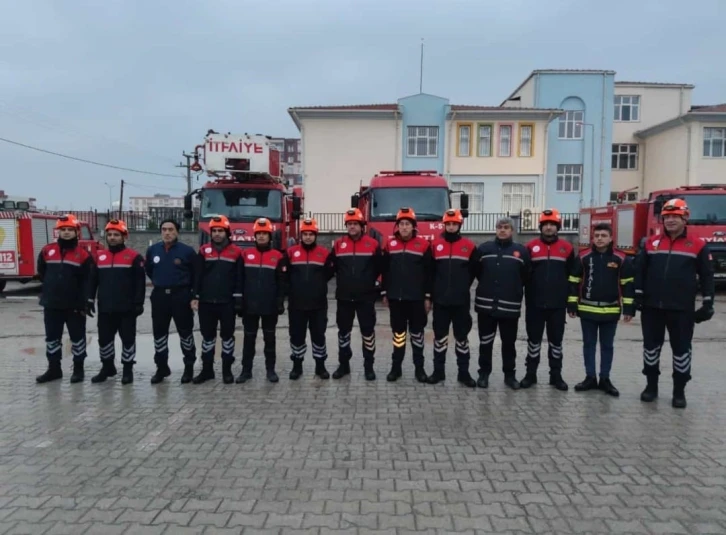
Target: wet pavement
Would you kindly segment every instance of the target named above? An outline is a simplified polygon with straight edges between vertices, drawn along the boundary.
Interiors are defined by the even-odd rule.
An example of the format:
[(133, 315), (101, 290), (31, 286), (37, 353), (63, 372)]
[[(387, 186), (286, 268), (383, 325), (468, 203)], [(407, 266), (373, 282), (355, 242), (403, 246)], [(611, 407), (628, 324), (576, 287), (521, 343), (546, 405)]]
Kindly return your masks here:
[[(617, 400), (599, 392), (575, 393), (571, 387), (584, 377), (577, 322), (568, 324), (565, 346), (565, 377), (571, 388), (562, 394), (546, 384), (547, 368), (540, 369), (540, 384), (527, 391), (509, 392), (496, 370), (487, 391), (457, 385), (452, 346), (444, 385), (422, 385), (415, 382), (409, 352), (401, 381), (387, 384), (391, 340), (387, 311), (378, 310), (376, 382), (363, 379), (359, 335), (354, 331), (353, 375), (340, 381), (315, 379), (310, 352), (305, 359), (305, 375), (297, 382), (288, 381), (287, 319), (282, 317), (278, 331), (278, 385), (265, 381), (260, 338), (254, 380), (246, 385), (222, 385), (218, 361), (216, 380), (202, 385), (179, 385), (182, 365), (177, 336), (170, 336), (172, 376), (159, 386), (148, 384), (154, 369), (149, 310), (140, 319), (135, 383), (122, 387), (119, 376), (99, 385), (89, 383), (98, 366), (95, 320), (90, 321), (86, 382), (70, 386), (70, 348), (65, 341), (64, 380), (37, 386), (35, 376), (45, 368), (41, 310), (34, 299), (0, 299), (1, 350), (0, 401), (0, 533), (169, 533), (520, 533), (726, 533), (726, 397), (723, 393), (726, 367), (726, 298), (718, 297), (716, 318), (696, 328), (693, 380), (687, 389), (688, 409), (676, 410), (670, 406), (671, 372), (661, 375), (661, 397), (655, 404), (642, 404), (640, 321), (618, 327), (613, 380), (622, 393)], [(335, 304), (331, 302), (328, 342), (331, 372), (336, 362)], [(518, 344), (520, 378), (526, 346), (522, 324)], [(431, 324), (426, 335), (427, 371), (431, 372)], [(663, 369), (670, 370), (670, 350), (664, 350)], [(496, 344), (495, 370), (501, 367)], [(477, 346), (476, 328), (469, 341)], [(238, 330), (238, 356), (242, 333)]]

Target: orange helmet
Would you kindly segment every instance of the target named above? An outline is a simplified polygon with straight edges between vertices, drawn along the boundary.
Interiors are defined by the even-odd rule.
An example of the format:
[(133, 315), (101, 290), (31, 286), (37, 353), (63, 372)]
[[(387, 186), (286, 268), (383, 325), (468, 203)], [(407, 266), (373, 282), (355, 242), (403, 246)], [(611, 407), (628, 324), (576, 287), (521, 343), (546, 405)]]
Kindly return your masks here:
[(319, 228), (316, 220), (311, 218), (307, 218), (301, 221), (300, 228), (300, 232), (308, 232), (319, 233)]
[(128, 229), (126, 224), (124, 221), (116, 219), (111, 219), (104, 228), (105, 232), (112, 230), (118, 231), (123, 235), (128, 236)]
[(344, 218), (344, 223), (353, 222), (358, 222), (364, 226), (365, 222), (362, 212), (357, 208), (353, 208), (346, 211)]
[(211, 218), (209, 226), (210, 230), (214, 228), (220, 228), (224, 230), (228, 233), (230, 232), (230, 224), (228, 219), (225, 215), (216, 216)]
[(539, 222), (540, 226), (548, 222), (553, 223), (560, 228), (562, 222), (561, 216), (558, 210), (554, 209), (544, 209), (540, 215)]
[(461, 211), (458, 209), (449, 209), (444, 213), (443, 220), (442, 218), (443, 223), (456, 223), (460, 225), (463, 224), (463, 217)]
[(667, 201), (663, 206), (661, 213), (662, 216), (669, 215), (678, 215), (682, 217), (687, 219), (690, 213), (687, 204), (685, 200), (676, 198)]
[(71, 227), (78, 231), (80, 230), (80, 224), (75, 216), (71, 214), (67, 214), (67, 215), (59, 217), (54, 228), (59, 230), (62, 228)]
[(415, 213), (413, 209), (408, 207), (402, 207), (398, 212), (396, 219), (396, 223), (404, 219), (410, 220), (415, 226), (416, 223), (416, 217)]
[(253, 228), (253, 233), (264, 232), (272, 233), (272, 225), (270, 221), (266, 218), (260, 218), (255, 221)]

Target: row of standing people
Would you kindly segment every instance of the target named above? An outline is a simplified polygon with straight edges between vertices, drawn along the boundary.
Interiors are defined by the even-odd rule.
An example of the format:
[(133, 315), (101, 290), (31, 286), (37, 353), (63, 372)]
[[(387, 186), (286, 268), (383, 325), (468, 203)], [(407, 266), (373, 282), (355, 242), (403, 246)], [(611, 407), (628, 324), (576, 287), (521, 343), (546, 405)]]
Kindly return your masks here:
[[(477, 246), (461, 234), (462, 215), (455, 209), (443, 214), (445, 232), (431, 243), (416, 235), (416, 217), (412, 209), (402, 208), (397, 216), (395, 236), (382, 247), (364, 232), (366, 223), (358, 210), (349, 210), (344, 219), (349, 233), (335, 242), (332, 251), (317, 244), (318, 227), (311, 219), (301, 223), (301, 242), (284, 253), (271, 247), (271, 223), (263, 218), (255, 223), (255, 248), (240, 249), (229, 242), (229, 222), (222, 216), (210, 222), (211, 241), (196, 252), (177, 241), (178, 226), (172, 220), (162, 223), (162, 241), (147, 250), (146, 260), (123, 245), (128, 232), (122, 222), (111, 222), (106, 230), (108, 250), (77, 264), (78, 294), (88, 294), (84, 306), (71, 306), (73, 315), (60, 315), (45, 294), (54, 294), (51, 287), (44, 289), (49, 368), (39, 382), (61, 377), (59, 353), (62, 319), (68, 324), (74, 358), (73, 382), (83, 379), (85, 336), (79, 337), (80, 323), (95, 312), (94, 298), (98, 292), (101, 371), (92, 380), (98, 383), (115, 374), (113, 339), (117, 330), (122, 338), (123, 383), (132, 382), (136, 317), (143, 312), (146, 274), (154, 285), (151, 297), (156, 366), (152, 383), (159, 383), (171, 373), (168, 363), (168, 331), (172, 318), (178, 329), (185, 367), (181, 382), (201, 383), (214, 378), (213, 360), (218, 328), (222, 347), (222, 375), (225, 383), (233, 382), (235, 316), (242, 316), (244, 337), (239, 384), (250, 380), (258, 328), (262, 326), (267, 379), (277, 383), (275, 329), (287, 295), (293, 380), (301, 377), (309, 328), (316, 375), (326, 379), (327, 282), (336, 275), (339, 367), (332, 375), (338, 379), (350, 373), (351, 335), (355, 315), (360, 325), (365, 378), (374, 381), (376, 300), (381, 293), (390, 313), (394, 349), (388, 381), (400, 378), (407, 337), (411, 343), (416, 379), (433, 385), (444, 380), (449, 330), (453, 326), (459, 383), (487, 388), (492, 368), (492, 350), (497, 328), (501, 338), (505, 384), (514, 389), (535, 385), (543, 335), (547, 330), (550, 384), (561, 390), (569, 389), (562, 377), (562, 343), (567, 315), (581, 317), (586, 378), (575, 390), (598, 388), (612, 395), (619, 395), (609, 378), (616, 326), (622, 313), (629, 322), (638, 307), (644, 310), (644, 371), (649, 383), (641, 398), (647, 401), (657, 395), (658, 362), (652, 357), (666, 327), (670, 330), (674, 353), (674, 405), (685, 405), (683, 389), (690, 376), (690, 351), (682, 358), (684, 344), (691, 344), (684, 316), (698, 322), (713, 316), (713, 281), (703, 241), (695, 247), (685, 236), (686, 209), (663, 216), (667, 234), (672, 240), (668, 258), (682, 237), (691, 261), (667, 270), (646, 246), (635, 266), (611, 244), (612, 231), (607, 225), (594, 228), (593, 249), (577, 254), (568, 242), (557, 237), (561, 222), (557, 210), (545, 210), (540, 217), (540, 237), (523, 246), (512, 241), (513, 224), (506, 217), (497, 223), (497, 239)], [(701, 278), (705, 304), (694, 317), (695, 290), (682, 302), (643, 297), (667, 291), (669, 286), (645, 289), (650, 269), (672, 280)], [(469, 373), (470, 287), (478, 279), (475, 302), (480, 340), (478, 381)], [(526, 303), (527, 356), (525, 378), (517, 382), (515, 344), (523, 299)], [(62, 266), (72, 219), (58, 221), (60, 240), (45, 249), (39, 260), (47, 265), (56, 250)], [(424, 370), (424, 330), (433, 307), (434, 369), (429, 377)], [(196, 350), (192, 334), (194, 310), (198, 312), (202, 341), (202, 370), (193, 377)], [(595, 372), (595, 348), (599, 331), (601, 346), (600, 381)], [(671, 233), (673, 222), (683, 225)], [(380, 275), (382, 291), (375, 283)]]

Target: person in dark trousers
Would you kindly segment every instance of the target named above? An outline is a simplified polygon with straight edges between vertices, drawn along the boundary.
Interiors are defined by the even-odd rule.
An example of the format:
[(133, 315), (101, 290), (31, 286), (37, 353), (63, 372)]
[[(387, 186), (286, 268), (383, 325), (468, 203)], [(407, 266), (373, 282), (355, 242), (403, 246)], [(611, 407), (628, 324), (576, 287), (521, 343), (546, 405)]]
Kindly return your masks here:
[[(583, 341), (583, 350), (586, 378), (575, 386), (575, 391), (585, 391), (599, 389), (612, 396), (619, 397), (619, 392), (610, 379), (610, 375), (614, 354), (614, 339), (621, 312), (626, 323), (630, 322), (635, 314), (634, 303), (634, 274), (631, 260), (621, 251), (614, 249), (612, 241), (612, 227), (604, 222), (594, 226), (592, 233), (592, 247), (579, 253), (570, 280), (570, 294), (568, 300), (568, 313), (571, 318), (580, 317)], [(596, 352), (598, 337), (600, 341), (600, 376), (599, 383), (596, 371)]]
[(284, 313), (284, 302), (287, 265), (284, 253), (272, 247), (272, 224), (267, 218), (259, 218), (254, 223), (253, 230), (256, 242), (255, 247), (243, 250), (244, 277), (243, 292), (243, 323), (244, 333), (242, 363), (242, 370), (236, 381), (239, 385), (252, 379), (252, 372), (258, 329), (261, 323), (264, 346), (264, 353), (267, 379), (274, 384), (280, 380), (275, 370), (276, 362), (276, 328), (279, 316)]
[(364, 375), (366, 380), (372, 381), (376, 379), (374, 365), (376, 345), (375, 334), (376, 315), (375, 302), (381, 291), (375, 286), (382, 267), (381, 247), (376, 239), (364, 233), (365, 222), (362, 212), (358, 209), (350, 209), (345, 214), (344, 218), (347, 234), (335, 241), (331, 252), (336, 280), (336, 296), (337, 304), (336, 321), (338, 329), (339, 366), (333, 374), (335, 380), (350, 374), (350, 360), (352, 356), (351, 337), (354, 319), (357, 315), (362, 339), (362, 350), (364, 361)]
[(193, 379), (193, 384), (200, 384), (215, 378), (214, 369), (214, 357), (218, 328), (221, 339), (222, 378), (225, 385), (234, 383), (232, 367), (234, 361), (236, 313), (242, 313), (243, 265), (241, 249), (230, 241), (230, 222), (224, 215), (211, 218), (209, 225), (211, 242), (201, 246), (195, 262), (194, 293), (191, 303), (192, 309), (197, 311), (202, 339), (202, 369)]
[(516, 350), (515, 345), (522, 302), (524, 295), (524, 287), (528, 280), (531, 267), (529, 252), (525, 246), (513, 241), (514, 223), (510, 217), (503, 217), (496, 222), (496, 238), (492, 241), (486, 242), (478, 246), (479, 262), (477, 272), (478, 281), (474, 306), (478, 316), (478, 329), (480, 338), (479, 355), (479, 374), (477, 386), (487, 389), (492, 368), (492, 357), (494, 341), (498, 327), (502, 346), (502, 367), (505, 385), (515, 390), (519, 389), (520, 385), (516, 378)]
[(64, 326), (68, 329), (73, 359), (73, 372), (70, 379), (71, 383), (83, 382), (84, 376), (84, 362), (87, 355), (86, 348), (86, 316), (92, 317), (95, 312), (95, 305), (90, 299), (94, 265), (90, 254), (78, 245), (78, 238), (80, 231), (80, 225), (74, 215), (66, 215), (57, 220), (55, 228), (58, 232), (58, 241), (45, 245), (37, 258), (39, 278), (43, 284), (40, 304), (43, 308), (48, 368), (46, 372), (36, 378), (37, 383), (44, 383), (62, 378), (62, 337)]
[[(664, 204), (661, 211), (665, 233), (649, 237), (636, 258), (635, 291), (636, 306), (641, 310), (641, 323), (643, 335), (643, 373), (647, 379), (647, 385), (641, 395), (641, 401), (652, 402), (657, 398), (660, 369), (660, 356), (667, 329), (673, 354), (673, 392), (672, 405), (676, 408), (686, 408), (685, 388), (691, 377), (692, 353), (692, 340), (695, 324), (710, 320), (714, 314), (714, 272), (712, 256), (706, 243), (700, 237), (688, 235), (687, 224), (690, 214), (686, 201), (679, 199), (670, 199)], [(702, 305), (696, 310), (696, 296), (700, 291), (702, 298)]]
[(292, 368), (289, 375), (290, 380), (297, 380), (302, 376), (304, 358), (307, 351), (306, 334), (309, 328), (316, 376), (322, 379), (329, 379), (330, 375), (325, 366), (327, 358), (326, 333), (328, 318), (328, 282), (334, 276), (332, 256), (327, 248), (320, 245), (316, 242), (319, 231), (318, 225), (315, 219), (304, 219), (300, 224), (301, 243), (290, 247), (287, 252), (288, 272), (287, 290), (288, 294), (288, 313)]
[(145, 267), (147, 275), (154, 285), (151, 295), (152, 325), (155, 348), (154, 360), (157, 367), (155, 374), (151, 377), (151, 384), (158, 384), (172, 374), (168, 362), (169, 353), (168, 344), (169, 329), (172, 318), (178, 332), (183, 359), (184, 369), (181, 379), (182, 384), (190, 383), (193, 378), (193, 367), (196, 360), (193, 332), (194, 322), (194, 313), (191, 307), (194, 265), (196, 253), (192, 247), (178, 241), (179, 224), (174, 220), (166, 219), (161, 223), (161, 241), (149, 247), (146, 253)]
[(115, 363), (115, 337), (118, 332), (122, 345), (121, 363), (123, 367), (122, 376), (122, 385), (131, 384), (133, 380), (133, 369), (136, 353), (136, 333), (137, 317), (143, 314), (146, 291), (146, 276), (144, 266), (144, 258), (136, 251), (127, 247), (125, 242), (129, 235), (127, 225), (122, 220), (110, 220), (104, 230), (107, 248), (99, 250), (96, 257), (97, 268), (93, 283), (90, 299), (96, 297), (98, 305), (98, 335), (99, 353), (102, 365), (98, 374), (90, 379), (94, 383), (100, 383), (117, 374)]
[(429, 241), (417, 235), (417, 228), (416, 216), (413, 209), (405, 207), (400, 209), (396, 217), (396, 229), (393, 237), (386, 242), (383, 252), (382, 284), (384, 305), (389, 307), (393, 341), (392, 367), (386, 379), (391, 383), (402, 376), (402, 365), (405, 355), (407, 332), (410, 332), (411, 345), (417, 382), (425, 383), (429, 380), (424, 368), (424, 332), (427, 322), (427, 315), (431, 307), (431, 267), (432, 257)]
[(537, 370), (539, 365), (542, 340), (545, 328), (547, 332), (550, 375), (549, 384), (561, 391), (568, 391), (568, 386), (562, 376), (563, 351), (562, 346), (566, 321), (566, 312), (569, 290), (569, 278), (573, 271), (576, 257), (573, 246), (569, 242), (558, 237), (562, 224), (561, 216), (557, 210), (547, 209), (542, 212), (539, 219), (540, 236), (527, 244), (532, 263), (532, 274), (525, 290), (526, 311), (525, 316), (528, 339), (528, 353), (526, 359), (526, 374), (520, 384), (522, 388), (528, 388), (537, 383)]
[(479, 253), (475, 244), (461, 235), (463, 216), (459, 209), (450, 209), (443, 215), (444, 233), (432, 241), (432, 284), (434, 351), (434, 369), (428, 380), (428, 384), (436, 384), (445, 380), (445, 365), (449, 339), (449, 330), (453, 325), (458, 372), (457, 381), (470, 388), (476, 387), (476, 381), (472, 378), (469, 370), (470, 356), (468, 337), (472, 327), (472, 319), (470, 309), (471, 300), (470, 291), (478, 269)]

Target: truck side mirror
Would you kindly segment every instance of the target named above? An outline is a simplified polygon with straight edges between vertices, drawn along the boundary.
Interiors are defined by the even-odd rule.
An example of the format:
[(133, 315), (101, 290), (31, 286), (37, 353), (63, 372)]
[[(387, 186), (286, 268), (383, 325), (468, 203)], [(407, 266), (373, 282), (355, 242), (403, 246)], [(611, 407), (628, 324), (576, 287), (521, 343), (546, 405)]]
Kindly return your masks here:
[(187, 194), (184, 198), (184, 218), (186, 219), (190, 219), (193, 217), (192, 204), (192, 196), (191, 194)]
[(355, 193), (357, 194), (352, 195), (350, 200), (351, 204), (351, 208), (357, 208), (359, 207), (359, 203), (360, 197), (359, 193)]
[(292, 198), (292, 215), (291, 213), (292, 218), (296, 220), (300, 219), (302, 210), (302, 201), (301, 197), (294, 195)]
[(460, 208), (462, 212), (467, 211), (468, 213), (469, 203), (469, 198), (468, 194), (464, 193), (462, 193), (460, 197)]

